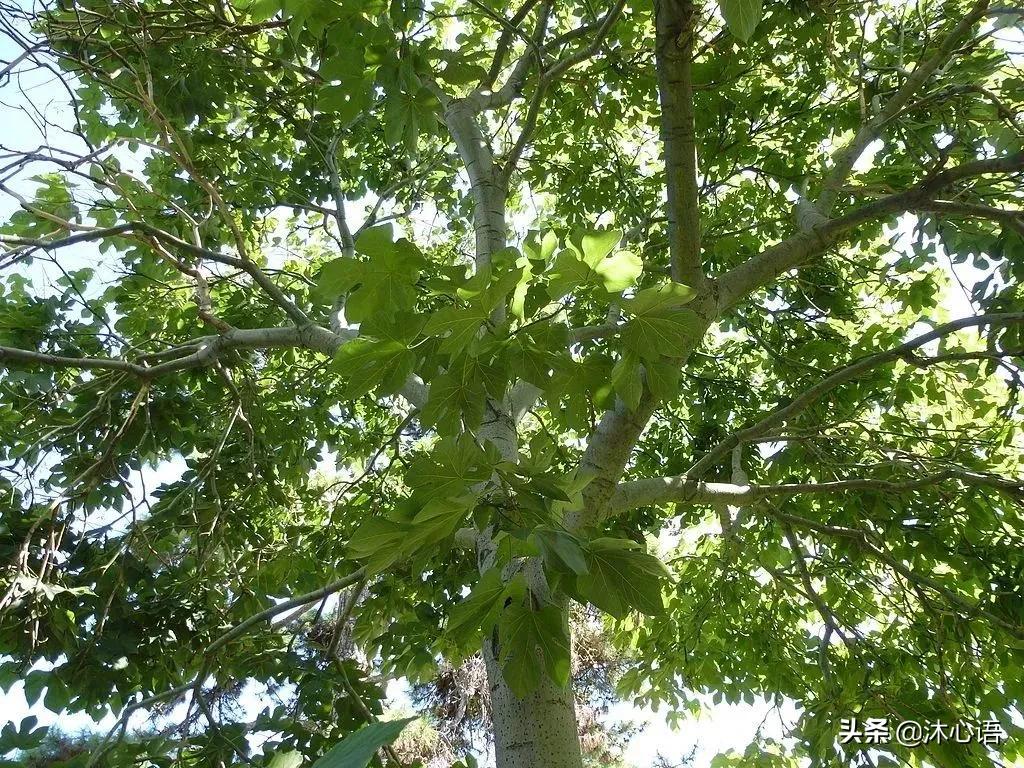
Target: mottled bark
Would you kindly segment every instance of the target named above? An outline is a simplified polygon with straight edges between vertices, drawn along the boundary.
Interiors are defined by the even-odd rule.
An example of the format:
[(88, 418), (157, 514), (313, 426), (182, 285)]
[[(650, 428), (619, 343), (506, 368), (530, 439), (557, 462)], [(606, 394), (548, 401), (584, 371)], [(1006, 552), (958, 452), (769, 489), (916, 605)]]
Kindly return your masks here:
[[(583, 768), (572, 685), (561, 688), (545, 675), (537, 689), (520, 699), (507, 684), (498, 661), (501, 638), (496, 633), (484, 639), (482, 650), (488, 678), (497, 768)], [(494, 161), (490, 148), (471, 105), (462, 101), (450, 101), (446, 108), (445, 118), (469, 177), (474, 204), (475, 258), (477, 270), (486, 267), (495, 253), (506, 247), (505, 182)], [(506, 460), (517, 460), (518, 446), (515, 414), (517, 398), (510, 395), (500, 402), (494, 399), (488, 401), (484, 420), (477, 434), (479, 440), (492, 443)], [(491, 528), (477, 533), (478, 560), (482, 572), (493, 566), (495, 554)], [(519, 564), (531, 573), (531, 589), (542, 599), (549, 597), (543, 585), (543, 569), (538, 561)]]

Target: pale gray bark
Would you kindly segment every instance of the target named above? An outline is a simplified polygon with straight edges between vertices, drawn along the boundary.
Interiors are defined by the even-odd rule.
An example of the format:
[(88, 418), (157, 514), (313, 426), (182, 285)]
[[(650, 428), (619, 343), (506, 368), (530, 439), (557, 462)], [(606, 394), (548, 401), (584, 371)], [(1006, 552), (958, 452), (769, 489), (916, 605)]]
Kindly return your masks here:
[[(590, 438), (581, 463), (581, 471), (592, 478), (583, 492), (583, 509), (566, 517), (566, 525), (571, 531), (597, 526), (607, 513), (607, 508), (637, 442), (659, 404), (646, 388), (637, 408), (633, 410), (618, 398), (613, 408), (604, 414)], [(672, 356), (679, 365), (683, 365), (700, 343), (707, 330), (717, 317), (718, 305), (716, 285), (709, 282), (703, 293), (686, 306), (699, 319), (679, 350), (674, 351)]]
[(951, 469), (911, 479), (897, 481), (869, 478), (855, 478), (847, 480), (769, 485), (704, 482), (687, 475), (653, 478), (621, 483), (609, 503), (608, 512), (612, 515), (641, 507), (671, 503), (679, 505), (744, 505), (761, 499), (797, 495), (827, 495), (853, 491), (871, 490), (888, 493), (903, 493), (940, 485), (948, 481), (953, 481), (966, 486), (981, 486), (994, 488), (1018, 496), (1024, 491), (1024, 479), (1006, 478), (958, 469)]
[[(249, 329), (232, 328), (222, 334), (203, 337), (171, 350), (144, 358), (137, 362), (113, 358), (69, 357), (10, 347), (0, 347), (0, 368), (5, 361), (58, 368), (123, 371), (147, 380), (169, 373), (208, 366), (217, 360), (223, 352), (234, 349), (262, 349), (302, 347), (332, 355), (343, 342), (355, 337), (356, 331), (344, 330), (336, 333), (319, 326), (311, 324), (302, 327), (280, 327)], [(150, 365), (147, 360), (155, 361)]]
[(483, 649), (489, 683), (497, 768), (581, 768), (582, 762), (573, 694), (569, 686), (560, 689), (546, 674), (537, 689), (523, 699), (518, 698), (505, 683), (496, 657), (500, 647), (493, 644), (493, 638), (486, 638)]
[(917, 66), (897, 92), (890, 98), (882, 109), (863, 123), (852, 140), (836, 153), (832, 167), (825, 179), (816, 204), (819, 213), (827, 217), (834, 206), (840, 189), (845, 183), (855, 164), (871, 142), (878, 138), (883, 127), (900, 113), (914, 96), (919, 93), (931, 76), (953, 56), (956, 50), (973, 28), (986, 14), (990, 0), (977, 0), (969, 13), (963, 16), (942, 42), (936, 52)]
[[(547, 675), (543, 675), (539, 687), (523, 698), (519, 698), (504, 679), (499, 660), (501, 639), (496, 632), (483, 640), (482, 651), (488, 678), (497, 768), (583, 768), (572, 686), (559, 687)], [(445, 120), (469, 176), (474, 205), (474, 226), (476, 241), (476, 269), (486, 268), (494, 254), (506, 247), (505, 181), (494, 162), (490, 147), (471, 103), (451, 99), (445, 106)], [(517, 416), (533, 400), (532, 388), (517, 387), (502, 402), (488, 399), (484, 420), (477, 434), (479, 441), (493, 443), (505, 460), (514, 461), (518, 459)], [(494, 565), (495, 550), (491, 528), (476, 532), (477, 560), (482, 572)], [(531, 591), (542, 600), (548, 599), (541, 564), (535, 561), (518, 564), (530, 572)]]

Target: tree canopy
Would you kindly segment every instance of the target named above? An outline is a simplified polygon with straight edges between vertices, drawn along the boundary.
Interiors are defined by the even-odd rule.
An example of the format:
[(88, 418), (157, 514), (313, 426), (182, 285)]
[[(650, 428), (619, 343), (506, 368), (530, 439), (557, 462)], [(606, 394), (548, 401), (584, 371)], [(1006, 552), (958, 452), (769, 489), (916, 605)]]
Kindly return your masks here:
[[(979, 0), (661, 0), (636, 2), (445, 0), (0, 0), (1, 80), (39, 135), (0, 139), (0, 194), (14, 211), (0, 227), (0, 682), (51, 709), (117, 719), (111, 732), (61, 764), (96, 766), (361, 766), (414, 760), (392, 746), (405, 721), (382, 718), (388, 680), (455, 689), (456, 727), (484, 723), (500, 768), (573, 768), (611, 762), (579, 742), (585, 706), (608, 694), (685, 717), (703, 696), (797, 702), (800, 718), (783, 740), (762, 739), (716, 765), (992, 765), (1022, 758), (1024, 680), (1024, 420), (1019, 400), (1024, 342), (1024, 90), (1020, 10)], [(999, 721), (1003, 743), (843, 744), (842, 717), (949, 723)], [(3, 729), (0, 752), (33, 746), (44, 734), (29, 721)], [(456, 672), (470, 663), (482, 681), (471, 706)], [(141, 714), (157, 716), (159, 727), (129, 732)], [(265, 704), (253, 720), (240, 703), (248, 694)], [(422, 698), (436, 723), (443, 694)], [(614, 654), (615, 672), (592, 676)]]

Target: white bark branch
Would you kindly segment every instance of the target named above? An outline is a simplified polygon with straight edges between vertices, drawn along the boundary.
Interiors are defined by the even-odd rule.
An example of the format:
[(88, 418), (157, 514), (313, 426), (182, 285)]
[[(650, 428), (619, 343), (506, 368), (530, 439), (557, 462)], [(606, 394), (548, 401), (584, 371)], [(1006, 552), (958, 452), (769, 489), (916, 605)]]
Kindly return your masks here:
[(864, 357), (834, 372), (804, 391), (789, 402), (773, 411), (751, 426), (736, 432), (712, 448), (687, 471), (686, 475), (695, 480), (725, 457), (737, 445), (748, 443), (763, 436), (776, 427), (786, 423), (805, 410), (829, 392), (877, 367), (900, 359), (909, 358), (914, 350), (928, 343), (966, 328), (987, 326), (1000, 327), (1024, 323), (1024, 313), (1000, 313), (962, 318), (939, 326), (934, 329), (892, 349)]
[(219, 335), (203, 337), (176, 348), (147, 356), (158, 359), (182, 352), (188, 353), (153, 365), (114, 358), (72, 357), (10, 347), (0, 347), (0, 368), (4, 366), (8, 361), (33, 366), (68, 369), (121, 371), (147, 381), (170, 373), (204, 367), (212, 364), (226, 351), (233, 349), (262, 349), (300, 347), (333, 355), (343, 342), (356, 336), (354, 330), (345, 330), (335, 333), (316, 325), (301, 327), (280, 327), (253, 329), (233, 328)]
[(871, 491), (898, 494), (934, 487), (951, 480), (971, 487), (991, 487), (1020, 499), (1024, 493), (1024, 479), (1011, 479), (959, 469), (951, 469), (909, 480), (897, 481), (863, 478), (836, 481), (766, 485), (704, 482), (688, 474), (624, 482), (619, 484), (608, 506), (608, 514), (615, 514), (641, 507), (671, 503), (689, 506), (702, 505), (744, 505), (762, 499), (801, 495), (828, 495), (856, 491)]
[(1024, 152), (1018, 152), (1004, 157), (973, 161), (941, 171), (908, 190), (876, 200), (838, 218), (823, 219), (816, 225), (764, 250), (728, 272), (718, 280), (720, 308), (724, 310), (782, 274), (803, 264), (836, 243), (861, 224), (882, 219), (893, 214), (916, 210), (931, 204), (934, 197), (944, 190), (958, 183), (990, 174), (1012, 174), (1024, 171)]
[(894, 96), (890, 98), (883, 109), (862, 125), (852, 140), (836, 154), (833, 166), (825, 178), (816, 205), (817, 210), (821, 215), (828, 216), (834, 206), (839, 191), (844, 185), (856, 162), (871, 142), (878, 137), (883, 127), (897, 115), (921, 89), (932, 75), (953, 56), (956, 50), (972, 29), (986, 14), (990, 0), (978, 0), (969, 13), (965, 14), (942, 42), (934, 54), (917, 66)]

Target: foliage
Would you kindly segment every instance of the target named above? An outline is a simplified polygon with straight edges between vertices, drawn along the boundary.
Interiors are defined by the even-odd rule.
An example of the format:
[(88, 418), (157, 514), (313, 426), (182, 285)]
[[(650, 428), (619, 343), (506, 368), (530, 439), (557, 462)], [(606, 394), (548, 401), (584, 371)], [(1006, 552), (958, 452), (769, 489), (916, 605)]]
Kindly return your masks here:
[[(393, 761), (399, 725), (379, 723), (389, 679), (430, 686), (471, 657), (482, 660), (489, 690), (513, 694), (489, 713), (498, 750), (517, 749), (501, 718), (543, 721), (556, 692), (585, 685), (572, 657), (572, 611), (599, 612), (622, 663), (617, 695), (683, 717), (704, 693), (732, 703), (761, 696), (800, 703), (800, 720), (781, 742), (763, 739), (718, 764), (868, 764), (871, 755), (836, 740), (841, 716), (1000, 721), (1010, 736), (999, 757), (1018, 757), (1024, 603), (1020, 370), (1024, 339), (1023, 80), (1003, 38), (1019, 15), (977, 0), (853, 3), (824, 0), (609, 3), (379, 0), (70, 0), (24, 9), (0, 0), (0, 30), (13, 48), (0, 82), (54, 73), (73, 106), (59, 139), (12, 153), (1, 189), (15, 206), (0, 232), (0, 485), (0, 683), (23, 681), (30, 704), (127, 721), (138, 710), (173, 723), (136, 741), (112, 732), (89, 756), (92, 765), (271, 765), (294, 753), (325, 766), (361, 742), (357, 763)], [(916, 752), (892, 742), (886, 756), (943, 766), (988, 765), (985, 749), (953, 744)], [(0, 735), (0, 755), (38, 739), (32, 724)], [(951, 323), (956, 280), (967, 280), (966, 316)], [(267, 736), (261, 754), (249, 755), (247, 735)], [(252, 695), (267, 705), (246, 717)]]

